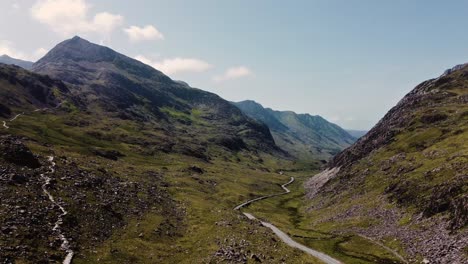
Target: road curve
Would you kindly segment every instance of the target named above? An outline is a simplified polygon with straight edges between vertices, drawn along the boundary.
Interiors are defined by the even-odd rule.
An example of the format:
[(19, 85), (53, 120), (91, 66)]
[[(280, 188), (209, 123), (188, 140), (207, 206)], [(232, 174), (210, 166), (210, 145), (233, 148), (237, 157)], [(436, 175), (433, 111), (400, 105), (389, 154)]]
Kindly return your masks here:
[(235, 207), (234, 210), (238, 210), (254, 202), (268, 198), (269, 198), (290, 193), (290, 190), (285, 187), (295, 181), (294, 177), (291, 177), (290, 181), (285, 184), (281, 185), (282, 189), (286, 191), (285, 192), (276, 194), (268, 195), (249, 200)]
[[(243, 212), (244, 215), (249, 219), (253, 221), (260, 221), (262, 225), (269, 228), (285, 243), (291, 247), (296, 248), (302, 251), (319, 259), (325, 263), (330, 264), (341, 264), (343, 263), (323, 253), (310, 248), (303, 245), (295, 241), (284, 232), (279, 229), (275, 226), (270, 223), (259, 220), (249, 213)], [(286, 186), (295, 181), (293, 176), (290, 181), (282, 185), (281, 186), (284, 192), (276, 194), (268, 195), (256, 198), (243, 203), (235, 207), (234, 210), (239, 210), (242, 208), (247, 206), (252, 203), (257, 201), (262, 200), (273, 197), (287, 194), (291, 192)]]

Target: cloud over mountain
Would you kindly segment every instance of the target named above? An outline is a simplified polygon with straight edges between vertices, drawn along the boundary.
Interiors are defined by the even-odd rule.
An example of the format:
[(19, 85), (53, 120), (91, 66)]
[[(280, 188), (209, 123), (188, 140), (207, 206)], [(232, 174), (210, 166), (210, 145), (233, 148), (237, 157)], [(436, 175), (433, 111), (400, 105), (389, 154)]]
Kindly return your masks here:
[(226, 70), (222, 75), (214, 76), (213, 79), (216, 82), (220, 82), (235, 79), (251, 76), (253, 74), (251, 70), (245, 66), (238, 66), (236, 67), (232, 67)]
[(147, 25), (143, 27), (133, 26), (124, 29), (124, 31), (132, 42), (138, 42), (148, 40), (164, 40), (164, 36), (158, 29), (151, 25)]
[(164, 73), (169, 75), (177, 73), (186, 72), (197, 72), (195, 73), (203, 72), (213, 67), (212, 65), (207, 62), (200, 59), (192, 58), (184, 58), (178, 57), (166, 59), (159, 61), (152, 60), (144, 56), (140, 55), (134, 58), (146, 64), (151, 66), (156, 69), (161, 71)]

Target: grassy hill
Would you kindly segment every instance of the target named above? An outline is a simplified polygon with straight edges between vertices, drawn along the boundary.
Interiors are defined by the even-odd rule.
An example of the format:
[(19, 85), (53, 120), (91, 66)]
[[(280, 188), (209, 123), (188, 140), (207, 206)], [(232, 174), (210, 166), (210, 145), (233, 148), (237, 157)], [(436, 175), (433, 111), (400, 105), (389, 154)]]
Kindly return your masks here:
[(334, 157), (328, 166), (328, 170), (310, 179), (307, 184), (311, 215), (308, 224), (317, 229), (332, 229), (336, 231), (358, 234), (381, 242), (398, 251), (412, 262), (426, 260), (436, 263), (464, 263), (467, 259), (466, 251), (468, 244), (466, 227), (468, 222), (468, 177), (468, 84), (468, 66), (462, 65), (448, 71), (440, 77), (423, 82), (407, 95), (370, 131), (352, 146)]

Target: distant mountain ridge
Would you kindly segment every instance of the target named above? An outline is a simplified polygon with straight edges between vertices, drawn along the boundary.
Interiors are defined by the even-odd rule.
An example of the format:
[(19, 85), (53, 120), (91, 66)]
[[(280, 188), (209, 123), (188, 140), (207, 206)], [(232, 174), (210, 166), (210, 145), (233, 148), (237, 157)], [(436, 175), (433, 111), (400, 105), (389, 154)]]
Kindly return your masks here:
[(313, 158), (328, 159), (345, 148), (351, 145), (356, 139), (343, 129), (337, 125), (329, 122), (320, 116), (314, 116), (307, 114), (297, 114), (291, 111), (276, 111), (269, 108), (265, 108), (260, 104), (254, 101), (249, 100), (235, 103), (234, 104), (238, 107), (246, 114), (252, 118), (267, 125), (270, 129), (277, 145), (285, 150), (297, 158)]
[(0, 56), (0, 63), (6, 64), (9, 65), (15, 65), (25, 69), (29, 70), (32, 68), (33, 62), (13, 58), (5, 54)]

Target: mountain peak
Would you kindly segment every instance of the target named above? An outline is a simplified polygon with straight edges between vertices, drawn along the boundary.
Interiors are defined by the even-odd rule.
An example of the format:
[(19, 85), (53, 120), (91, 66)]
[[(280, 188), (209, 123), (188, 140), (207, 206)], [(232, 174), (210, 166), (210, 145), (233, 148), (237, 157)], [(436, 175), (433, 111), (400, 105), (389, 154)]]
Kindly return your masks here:
[(81, 40), (88, 41), (82, 38), (77, 35), (74, 36), (74, 37), (69, 40), (76, 41)]
[(94, 62), (105, 61), (113, 61), (119, 54), (109, 48), (93, 43), (78, 36), (76, 36), (58, 44), (41, 59), (36, 63), (39, 64), (46, 62), (55, 62), (63, 60), (84, 61)]
[(63, 68), (76, 68), (77, 71), (83, 68), (94, 69), (86, 73), (88, 79), (97, 79), (100, 72), (108, 75), (110, 72), (116, 73), (120, 71), (125, 72), (139, 78), (143, 78), (164, 81), (171, 81), (170, 78), (159, 71), (139, 61), (124, 55), (115, 51), (110, 48), (100, 45), (91, 42), (78, 36), (76, 36), (58, 44), (43, 57), (33, 65), (33, 71), (44, 74), (50, 74), (54, 75), (61, 73), (58, 77), (71, 83), (75, 83), (80, 82), (80, 78), (71, 75)]

